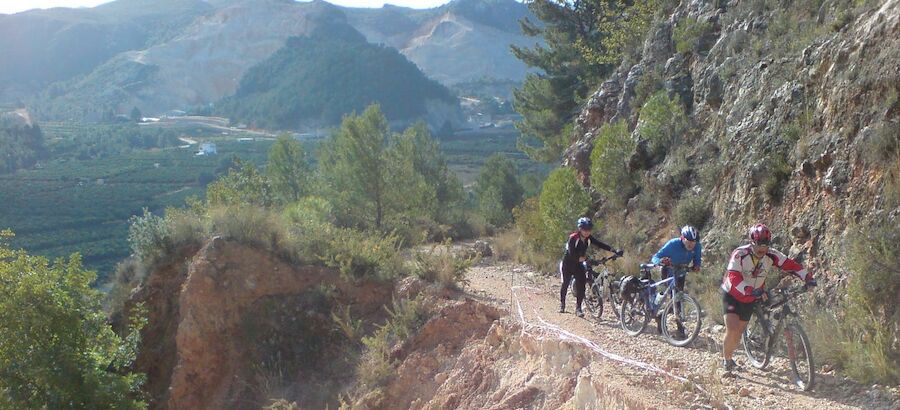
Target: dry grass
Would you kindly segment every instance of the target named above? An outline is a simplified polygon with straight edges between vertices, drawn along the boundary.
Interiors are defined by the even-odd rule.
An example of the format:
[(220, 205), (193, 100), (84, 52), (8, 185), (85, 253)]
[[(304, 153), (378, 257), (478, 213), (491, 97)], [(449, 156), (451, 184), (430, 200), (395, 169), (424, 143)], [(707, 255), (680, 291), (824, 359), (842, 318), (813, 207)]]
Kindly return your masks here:
[(480, 259), (480, 255), (468, 256), (459, 254), (453, 248), (449, 240), (440, 245), (433, 245), (429, 250), (416, 252), (412, 272), (425, 281), (438, 284), (445, 289), (460, 289), (465, 287), (468, 283), (465, 275), (475, 261)]

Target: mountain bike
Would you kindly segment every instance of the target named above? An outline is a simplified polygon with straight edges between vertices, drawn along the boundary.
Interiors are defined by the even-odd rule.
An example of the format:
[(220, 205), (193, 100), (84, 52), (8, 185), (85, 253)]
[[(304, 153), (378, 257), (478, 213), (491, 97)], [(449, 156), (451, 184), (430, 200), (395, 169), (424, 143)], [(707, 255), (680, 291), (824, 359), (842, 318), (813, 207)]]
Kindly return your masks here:
[[(749, 323), (742, 336), (744, 350), (752, 365), (759, 369), (763, 369), (773, 361), (783, 362), (787, 360), (793, 379), (793, 383), (804, 391), (811, 390), (815, 378), (813, 357), (809, 339), (800, 324), (799, 316), (792, 309), (791, 302), (809, 288), (801, 285), (788, 288), (779, 288), (768, 291), (768, 301), (755, 303), (754, 312), (754, 319)], [(785, 343), (780, 345), (781, 349), (777, 349), (779, 337), (783, 333)]]
[[(587, 278), (591, 281), (590, 286), (586, 293), (585, 300), (587, 309), (589, 309), (593, 317), (598, 320), (602, 315), (604, 308), (604, 300), (609, 300), (614, 314), (618, 320), (621, 302), (620, 295), (620, 280), (613, 280), (612, 275), (605, 263), (620, 258), (619, 254), (595, 260), (591, 260), (584, 262)], [(594, 271), (593, 266), (604, 266), (599, 272)]]
[[(650, 278), (650, 270), (658, 265), (651, 264), (641, 264), (642, 279), (632, 278), (634, 282), (627, 286), (624, 280), (621, 285), (623, 292), (619, 315), (622, 329), (630, 336), (637, 336), (644, 331), (651, 318), (661, 316), (660, 330), (665, 339), (669, 344), (679, 347), (689, 345), (698, 335), (702, 324), (701, 311), (700, 305), (694, 298), (682, 291), (677, 290), (675, 284), (676, 277), (680, 279), (686, 275), (687, 267), (683, 266), (674, 268), (674, 274), (658, 282), (653, 282)], [(657, 287), (667, 285), (666, 291), (662, 295), (657, 295)], [(673, 327), (678, 328), (679, 332), (674, 332)]]

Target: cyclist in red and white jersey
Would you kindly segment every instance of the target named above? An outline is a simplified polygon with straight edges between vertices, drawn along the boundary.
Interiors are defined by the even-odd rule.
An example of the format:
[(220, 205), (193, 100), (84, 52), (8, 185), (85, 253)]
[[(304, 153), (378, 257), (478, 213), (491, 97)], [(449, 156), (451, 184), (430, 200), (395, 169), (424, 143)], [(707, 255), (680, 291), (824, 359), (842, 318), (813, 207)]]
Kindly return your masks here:
[(811, 287), (817, 285), (812, 273), (807, 271), (801, 264), (787, 257), (783, 253), (769, 247), (771, 240), (771, 231), (764, 224), (758, 224), (749, 229), (750, 244), (736, 248), (731, 256), (721, 287), (723, 294), (723, 308), (726, 331), (723, 347), (723, 367), (729, 372), (736, 368), (733, 356), (743, 332), (752, 316), (755, 301), (765, 294), (765, 281), (768, 270), (773, 267), (792, 274), (805, 281), (806, 285)]

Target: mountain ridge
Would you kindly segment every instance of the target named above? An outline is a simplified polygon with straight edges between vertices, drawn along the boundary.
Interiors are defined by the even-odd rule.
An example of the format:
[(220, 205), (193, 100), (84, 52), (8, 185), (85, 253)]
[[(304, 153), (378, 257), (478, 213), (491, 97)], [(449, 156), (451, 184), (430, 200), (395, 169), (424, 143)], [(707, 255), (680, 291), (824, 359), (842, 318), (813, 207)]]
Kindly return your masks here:
[[(336, 6), (321, 0), (303, 3), (289, 0), (243, 1), (166, 0), (163, 4), (141, 0), (119, 0), (93, 8), (32, 10), (12, 15), (0, 15), (0, 42), (0, 52), (14, 57), (0, 63), (0, 102), (32, 101), (39, 92), (35, 112), (43, 119), (65, 120), (84, 117), (92, 121), (114, 113), (125, 113), (135, 106), (151, 116), (173, 109), (183, 110), (216, 102), (235, 92), (241, 77), (250, 67), (263, 61), (281, 47), (289, 37), (307, 34), (316, 19), (344, 19), (372, 43), (396, 48), (430, 77), (446, 85), (488, 78), (520, 81), (527, 70), (509, 51), (509, 45), (529, 41), (521, 34), (513, 31), (517, 16), (527, 14), (526, 6), (513, 0), (458, 0), (437, 8), (423, 10), (389, 6), (378, 9), (356, 9)], [(24, 36), (29, 42), (16, 43), (14, 34), (21, 32), (26, 24), (30, 30)], [(33, 58), (29, 53), (33, 49), (46, 50), (47, 58)], [(404, 22), (398, 25), (384, 23), (389, 21)]]

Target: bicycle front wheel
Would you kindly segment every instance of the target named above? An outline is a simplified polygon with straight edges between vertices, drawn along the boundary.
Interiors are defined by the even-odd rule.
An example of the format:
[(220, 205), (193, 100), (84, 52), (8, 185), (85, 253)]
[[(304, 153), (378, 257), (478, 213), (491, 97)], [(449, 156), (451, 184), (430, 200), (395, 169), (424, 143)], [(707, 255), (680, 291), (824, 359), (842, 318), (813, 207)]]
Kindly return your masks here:
[(742, 342), (745, 353), (749, 360), (751, 365), (759, 369), (764, 369), (768, 364), (770, 360), (770, 353), (768, 348), (770, 336), (763, 319), (759, 312), (755, 312), (754, 316), (748, 324), (742, 336)]
[(784, 337), (786, 352), (789, 362), (794, 384), (804, 391), (808, 391), (813, 387), (815, 377), (813, 356), (808, 338), (801, 326), (795, 322), (791, 322), (785, 326)]
[(646, 327), (649, 321), (651, 316), (648, 312), (649, 307), (646, 306), (644, 299), (640, 294), (633, 294), (623, 300), (620, 309), (620, 322), (625, 333), (631, 336), (636, 336), (642, 333)]
[(620, 311), (622, 303), (621, 296), (619, 292), (620, 290), (618, 283), (615, 282), (609, 286), (609, 296), (608, 298), (612, 307), (612, 310), (617, 320), (620, 320), (621, 315)]
[(682, 294), (679, 301), (670, 301), (665, 308), (661, 325), (663, 334), (667, 342), (672, 345), (678, 347), (682, 347), (687, 345), (694, 341), (698, 335), (702, 324), (700, 305), (695, 299), (686, 294)]

